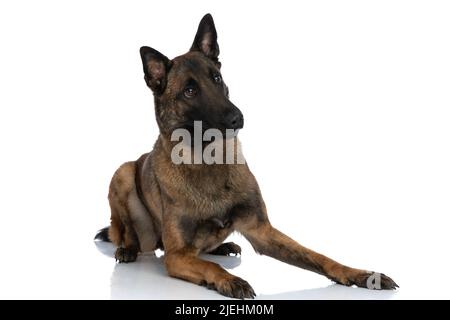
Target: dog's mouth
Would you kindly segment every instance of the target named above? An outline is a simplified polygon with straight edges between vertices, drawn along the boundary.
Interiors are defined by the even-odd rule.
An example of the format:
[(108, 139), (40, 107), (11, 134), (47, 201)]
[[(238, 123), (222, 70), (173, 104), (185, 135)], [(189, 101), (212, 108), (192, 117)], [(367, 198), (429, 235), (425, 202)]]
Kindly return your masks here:
[(222, 126), (218, 128), (205, 121), (191, 121), (193, 122), (188, 122), (172, 130), (171, 136), (170, 140), (174, 142), (181, 142), (186, 147), (193, 149), (200, 147), (202, 150), (209, 146), (212, 148), (226, 148), (227, 145), (237, 138), (240, 129), (232, 129)]

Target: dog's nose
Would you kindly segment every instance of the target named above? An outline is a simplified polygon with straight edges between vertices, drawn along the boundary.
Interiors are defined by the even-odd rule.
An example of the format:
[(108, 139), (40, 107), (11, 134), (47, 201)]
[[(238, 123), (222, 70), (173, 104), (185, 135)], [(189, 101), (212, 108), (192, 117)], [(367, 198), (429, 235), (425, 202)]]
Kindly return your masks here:
[(228, 127), (232, 129), (239, 129), (243, 128), (244, 120), (242, 113), (240, 111), (238, 112), (233, 113), (229, 116), (228, 123)]

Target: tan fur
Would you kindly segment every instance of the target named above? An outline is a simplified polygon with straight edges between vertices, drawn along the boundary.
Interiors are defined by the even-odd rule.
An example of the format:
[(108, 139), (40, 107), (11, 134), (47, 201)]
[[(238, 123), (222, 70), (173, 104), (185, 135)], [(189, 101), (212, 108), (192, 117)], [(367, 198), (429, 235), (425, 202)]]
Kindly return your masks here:
[[(198, 255), (202, 252), (221, 254), (241, 253), (238, 245), (231, 243), (221, 244), (231, 232), (237, 231), (244, 235), (257, 251), (285, 262), (323, 275), (341, 284), (367, 287), (366, 279), (373, 273), (348, 267), (302, 246), (270, 225), (263, 199), (256, 180), (246, 164), (174, 164), (171, 159), (171, 152), (175, 142), (169, 141), (172, 131), (192, 120), (192, 114), (199, 118), (203, 117), (219, 126), (230, 115), (239, 115), (240, 111), (228, 100), (228, 89), (224, 83), (216, 80), (210, 75), (218, 74), (220, 65), (217, 59), (218, 47), (216, 43), (203, 42), (215, 40), (210, 34), (215, 30), (211, 17), (206, 15), (201, 23), (191, 51), (170, 61), (164, 56), (149, 47), (141, 48), (146, 82), (154, 92), (156, 117), (160, 132), (152, 152), (142, 155), (138, 160), (123, 164), (115, 173), (110, 184), (109, 199), (111, 210), (111, 225), (108, 236), (118, 247), (115, 258), (121, 262), (135, 261), (138, 252), (147, 251), (163, 248), (165, 252), (165, 264), (169, 275), (213, 288), (227, 296), (241, 298), (252, 298), (255, 294), (247, 282), (229, 273), (215, 263), (201, 260)], [(194, 104), (189, 98), (182, 98), (185, 85), (194, 81), (201, 93)], [(382, 275), (381, 288), (393, 289), (397, 285), (389, 277)], [(203, 37), (206, 29), (208, 38)], [(239, 144), (235, 147), (241, 152)], [(205, 47), (208, 51), (202, 53)]]

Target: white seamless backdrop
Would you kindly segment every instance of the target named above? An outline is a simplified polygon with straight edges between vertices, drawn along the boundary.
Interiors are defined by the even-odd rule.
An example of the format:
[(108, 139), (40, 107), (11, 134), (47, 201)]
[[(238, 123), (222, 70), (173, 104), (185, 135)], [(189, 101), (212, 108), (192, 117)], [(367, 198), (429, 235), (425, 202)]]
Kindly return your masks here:
[(251, 283), (260, 298), (316, 299), (353, 298), (371, 299), (448, 298), (449, 270), (450, 148), (450, 4), (445, 1), (200, 1), (17, 1), (0, 3), (0, 122), (1, 148), (0, 185), (3, 252), (0, 265), (0, 298), (169, 298), (214, 299), (222, 297), (214, 292), (165, 276), (160, 258), (142, 255), (137, 263), (116, 266), (107, 245), (96, 246), (92, 240), (96, 230), (108, 224), (109, 210), (106, 196), (111, 175), (122, 162), (135, 159), (152, 148), (158, 132), (154, 118), (152, 94), (145, 85), (138, 49), (146, 44), (172, 58), (188, 50), (201, 17), (209, 11), (214, 17), (219, 37), (223, 77), (230, 89), (231, 99), (245, 114), (245, 126), (240, 135), (246, 159), (259, 182), (273, 225), (303, 244), (351, 266), (385, 272), (401, 286), (397, 292), (377, 292), (333, 285), (325, 278), (257, 255), (239, 234), (231, 237), (243, 247), (242, 259), (230, 258), (218, 261)]

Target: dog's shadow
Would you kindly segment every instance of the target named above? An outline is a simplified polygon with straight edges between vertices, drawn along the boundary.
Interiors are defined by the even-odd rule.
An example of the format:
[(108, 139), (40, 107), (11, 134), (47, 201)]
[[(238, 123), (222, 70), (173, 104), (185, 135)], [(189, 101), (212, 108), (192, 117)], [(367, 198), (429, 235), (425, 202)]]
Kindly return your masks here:
[[(131, 263), (116, 264), (111, 277), (111, 299), (156, 299), (160, 300), (171, 299), (200, 299), (204, 300), (213, 299), (228, 299), (212, 290), (208, 290), (204, 287), (193, 285), (184, 281), (168, 277), (163, 264), (162, 258), (152, 254), (141, 254), (135, 262)], [(327, 299), (390, 299), (394, 296), (394, 291), (376, 291), (358, 288), (351, 288), (334, 284), (326, 287), (310, 289), (266, 295), (267, 294), (258, 294), (256, 299), (271, 300), (285, 299), (290, 300)], [(219, 264), (226, 269), (232, 269), (240, 265), (241, 261), (240, 257), (230, 257), (203, 255), (202, 258)], [(99, 242), (95, 242), (97, 249), (106, 256), (113, 258), (115, 249), (111, 243)]]

